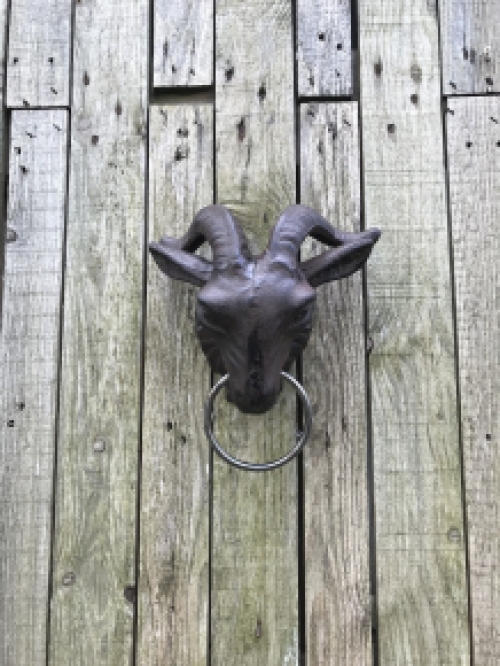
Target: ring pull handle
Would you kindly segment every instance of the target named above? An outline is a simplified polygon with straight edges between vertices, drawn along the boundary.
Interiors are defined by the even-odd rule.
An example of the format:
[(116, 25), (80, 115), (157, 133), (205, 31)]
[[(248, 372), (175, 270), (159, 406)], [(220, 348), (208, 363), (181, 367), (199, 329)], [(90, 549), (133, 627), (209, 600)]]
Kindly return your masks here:
[(290, 451), (280, 458), (264, 463), (254, 463), (236, 458), (224, 450), (220, 445), (213, 432), (212, 425), (213, 404), (216, 397), (228, 380), (230, 375), (225, 375), (212, 389), (205, 404), (204, 417), (204, 428), (208, 439), (212, 447), (218, 454), (221, 458), (234, 467), (247, 471), (269, 471), (280, 467), (290, 461), (300, 452), (310, 436), (312, 425), (312, 408), (310, 400), (303, 386), (293, 377), (286, 372), (282, 371), (280, 375), (292, 385), (301, 399), (303, 407), (304, 419), (304, 427), (302, 432), (297, 433), (298, 437), (295, 445)]

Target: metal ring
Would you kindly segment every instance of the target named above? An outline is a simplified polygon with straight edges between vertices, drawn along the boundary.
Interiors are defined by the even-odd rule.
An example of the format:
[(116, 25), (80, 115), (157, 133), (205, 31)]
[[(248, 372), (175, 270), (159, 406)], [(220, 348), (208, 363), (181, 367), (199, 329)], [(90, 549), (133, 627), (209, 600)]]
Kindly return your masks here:
[(304, 428), (294, 447), (286, 454), (280, 458), (266, 463), (254, 463), (240, 460), (232, 456), (223, 449), (215, 438), (212, 428), (212, 409), (215, 398), (220, 391), (229, 379), (229, 375), (225, 375), (212, 389), (205, 405), (204, 416), (204, 424), (205, 432), (210, 443), (220, 457), (230, 464), (237, 468), (248, 471), (269, 471), (277, 468), (283, 465), (289, 461), (299, 453), (310, 436), (312, 425), (312, 408), (310, 400), (303, 386), (293, 377), (287, 373), (282, 371), (281, 374), (295, 389), (301, 398), (304, 409)]

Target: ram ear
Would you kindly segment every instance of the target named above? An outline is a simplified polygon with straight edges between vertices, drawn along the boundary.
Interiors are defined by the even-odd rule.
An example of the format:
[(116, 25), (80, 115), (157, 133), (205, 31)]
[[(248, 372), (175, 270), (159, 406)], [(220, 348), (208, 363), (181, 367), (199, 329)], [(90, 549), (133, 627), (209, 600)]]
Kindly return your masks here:
[(381, 232), (377, 229), (371, 229), (355, 235), (353, 239), (339, 246), (329, 249), (321, 254), (301, 263), (300, 267), (311, 286), (316, 287), (324, 283), (347, 277), (362, 267), (367, 260), (374, 245), (379, 239)]
[(196, 255), (185, 251), (180, 248), (177, 240), (166, 237), (157, 242), (150, 243), (149, 249), (156, 263), (162, 272), (175, 279), (193, 284), (196, 286), (203, 286), (210, 278), (212, 271), (212, 264), (208, 261)]

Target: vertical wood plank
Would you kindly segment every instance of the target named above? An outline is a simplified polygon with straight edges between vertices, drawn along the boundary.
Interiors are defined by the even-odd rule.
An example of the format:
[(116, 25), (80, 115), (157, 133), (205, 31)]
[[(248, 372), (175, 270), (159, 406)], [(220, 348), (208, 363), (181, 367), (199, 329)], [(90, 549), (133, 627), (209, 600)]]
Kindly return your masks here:
[[(208, 642), (209, 526), (209, 446), (203, 430), (203, 404), (210, 385), (210, 371), (195, 335), (194, 326), (194, 309), (197, 289), (166, 278), (150, 259), (148, 274), (148, 301), (142, 461), (138, 664), (147, 665), (206, 666)], [(211, 105), (200, 106), (152, 107), (150, 117), (149, 238), (156, 240), (165, 235), (180, 237), (185, 233), (198, 210), (213, 201), (213, 113)]]
[[(361, 274), (318, 288), (314, 329), (303, 359), (304, 380), (315, 408), (313, 435), (304, 452), (305, 542), (305, 572), (307, 663), (311, 666), (330, 664), (355, 664), (359, 666), (371, 666), (373, 659), (371, 645), (372, 622), (369, 577), (369, 557), (366, 394), (365, 377), (365, 348)], [(353, 232), (360, 231), (360, 171), (357, 103), (323, 104), (302, 104), (301, 112), (301, 202), (314, 208), (323, 215), (337, 228)], [(320, 252), (321, 244), (313, 241), (303, 257)]]
[(207, 86), (213, 84), (213, 12), (214, 0), (154, 0), (154, 64), (153, 81), (155, 87), (192, 86)]
[(300, 96), (337, 95), (352, 95), (352, 64), (351, 37), (351, 0), (297, 0), (297, 43), (298, 91)]
[(498, 530), (498, 518), (500, 510), (500, 458), (498, 444), (500, 428), (500, 362), (499, 351), (500, 329), (500, 302), (498, 258), (500, 251), (500, 200), (498, 188), (500, 165), (500, 103), (498, 98), (463, 98), (448, 101), (447, 128), (450, 199), (451, 200), (459, 358), (462, 430), (464, 447), (465, 481), (468, 523), (473, 650), (473, 663), (477, 666), (488, 666), (500, 662), (500, 638), (498, 630), (498, 617), (500, 609), (500, 591), (498, 575), (500, 560), (500, 538)]
[(35, 106), (42, 107), (69, 106), (69, 79), (71, 52), (71, 22), (72, 4), (71, 0), (12, 0), (11, 4), (7, 72), (7, 107)]
[(9, 0), (0, 0), (0, 212), (0, 319), (3, 311), (3, 296), (5, 257), (6, 211), (6, 186), (2, 186), (7, 181), (7, 163), (8, 147), (7, 114), (5, 108), (5, 63), (6, 59), (8, 10)]
[(76, 4), (75, 46), (68, 231), (62, 355), (62, 376), (55, 528), (54, 579), (51, 612), (51, 665), (67, 665), (69, 654), (75, 664), (123, 664), (131, 661), (135, 590), (136, 479), (139, 423), (142, 269), (145, 199), (145, 148), (147, 108), (148, 0), (103, 1)]
[(497, 2), (489, 0), (439, 0), (440, 14), (443, 89), (445, 94), (456, 95), (500, 91), (500, 6)]
[(0, 432), (0, 634), (0, 663), (26, 666), (45, 663), (48, 599), (52, 494), (62, 271), (67, 165), (68, 119), (66, 111), (15, 111), (12, 115), (9, 161), (10, 177), (8, 208), (4, 308), (0, 339), (0, 409), (2, 416)]
[(372, 392), (372, 421), (375, 479), (379, 660), (384, 666), (417, 664), (436, 665), (469, 664), (468, 614), (461, 488), (461, 465), (457, 415), (453, 331), (438, 52), (438, 30), (435, 4), (420, 0), (416, 3), (377, 0), (360, 6), (362, 118), (366, 226), (379, 226), (384, 232), (373, 259), (368, 263), (369, 333), (373, 348), (369, 363)]
[[(254, 0), (246, 3), (222, 0), (216, 4), (216, 176), (218, 201), (231, 209), (250, 237), (254, 249), (264, 249), (270, 229), (283, 209), (295, 201), (295, 176), (292, 24), (291, 5), (280, 0)], [(296, 463), (271, 473), (255, 474), (235, 470), (215, 456), (214, 465), (212, 575), (212, 666), (232, 664), (268, 666), (298, 664), (298, 610), (296, 502)], [(268, 415), (245, 417), (225, 403), (223, 395), (216, 405), (215, 431), (223, 445), (241, 458), (261, 462), (281, 455), (294, 444), (296, 423), (295, 396), (286, 390), (280, 402)]]

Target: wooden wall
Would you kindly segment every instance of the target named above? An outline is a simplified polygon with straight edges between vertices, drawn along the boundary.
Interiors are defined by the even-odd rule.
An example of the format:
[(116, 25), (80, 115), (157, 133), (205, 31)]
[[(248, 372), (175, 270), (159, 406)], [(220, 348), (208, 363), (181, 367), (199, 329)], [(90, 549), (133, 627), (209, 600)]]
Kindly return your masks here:
[[(1, 221), (0, 442), (0, 664), (4, 666), (131, 665), (138, 666), (496, 666), (500, 661), (500, 450), (500, 273), (500, 201), (498, 183), (500, 164), (500, 13), (496, 2), (453, 0), (17, 0), (0, 0), (0, 199)], [(255, 475), (234, 470), (211, 454), (203, 432), (202, 408), (213, 379), (193, 333), (195, 288), (165, 279), (148, 256), (147, 241), (184, 232), (198, 209), (214, 201), (227, 205), (241, 222), (255, 251), (261, 250), (280, 211), (294, 201), (311, 205), (342, 230), (379, 226), (384, 231), (364, 273), (319, 289), (314, 334), (296, 370), (312, 398), (314, 431), (302, 457), (276, 472)], [(289, 448), (299, 425), (293, 393), (285, 391), (276, 409), (262, 417), (244, 417), (220, 401), (217, 416), (218, 436), (242, 458), (273, 458)], [(303, 256), (320, 248), (307, 242)]]

